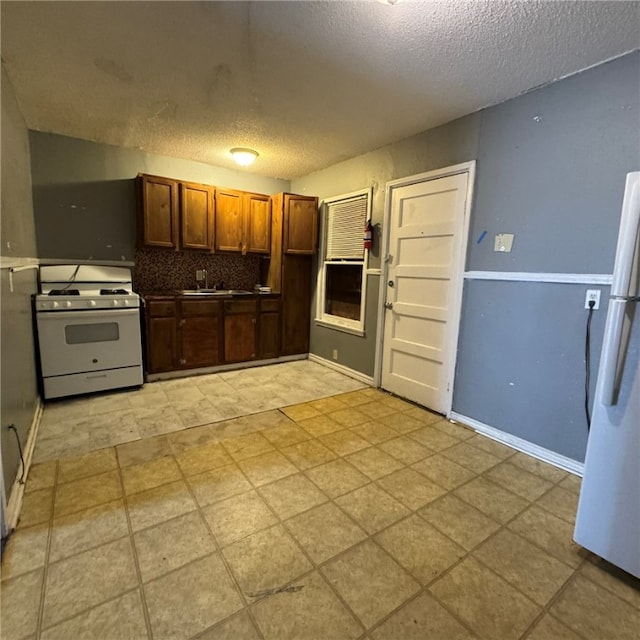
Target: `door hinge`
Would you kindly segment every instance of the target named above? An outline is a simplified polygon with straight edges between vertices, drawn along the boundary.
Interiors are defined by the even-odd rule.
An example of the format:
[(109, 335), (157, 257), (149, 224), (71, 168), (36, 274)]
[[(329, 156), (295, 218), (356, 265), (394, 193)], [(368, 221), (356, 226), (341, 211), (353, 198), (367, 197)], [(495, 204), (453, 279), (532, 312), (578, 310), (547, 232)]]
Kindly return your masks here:
[(387, 254), (384, 258), (384, 262), (387, 263), (392, 263), (393, 259), (393, 257), (391, 254)]

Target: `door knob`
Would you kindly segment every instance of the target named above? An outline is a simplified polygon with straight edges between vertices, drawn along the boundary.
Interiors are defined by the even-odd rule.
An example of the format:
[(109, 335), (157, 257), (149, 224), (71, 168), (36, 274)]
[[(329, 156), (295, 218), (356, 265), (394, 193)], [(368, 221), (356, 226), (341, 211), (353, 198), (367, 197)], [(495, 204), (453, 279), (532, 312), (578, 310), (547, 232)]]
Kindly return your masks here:
[(390, 287), (394, 287), (394, 282), (393, 280), (389, 280), (388, 282), (388, 286)]
[(393, 304), (390, 302), (386, 302), (385, 301), (384, 306), (387, 309), (391, 309), (393, 308)]

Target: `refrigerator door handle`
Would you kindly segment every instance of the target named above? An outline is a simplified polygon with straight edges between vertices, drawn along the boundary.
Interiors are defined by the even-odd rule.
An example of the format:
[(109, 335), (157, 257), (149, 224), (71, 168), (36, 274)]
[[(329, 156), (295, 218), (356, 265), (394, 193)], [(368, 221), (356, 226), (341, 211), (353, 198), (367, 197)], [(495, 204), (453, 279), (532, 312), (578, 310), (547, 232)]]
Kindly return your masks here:
[(634, 172), (627, 175), (625, 194), (623, 201), (622, 214), (618, 238), (611, 291), (611, 297), (621, 297), (634, 296), (637, 283), (638, 258), (637, 251), (640, 240), (640, 172)]
[(621, 300), (612, 300), (609, 305), (609, 309), (604, 340), (604, 344), (609, 346), (602, 353), (603, 360), (600, 366), (601, 385), (600, 392), (600, 401), (607, 406), (615, 405), (616, 395), (616, 382), (618, 378), (620, 355), (625, 316), (626, 302)]

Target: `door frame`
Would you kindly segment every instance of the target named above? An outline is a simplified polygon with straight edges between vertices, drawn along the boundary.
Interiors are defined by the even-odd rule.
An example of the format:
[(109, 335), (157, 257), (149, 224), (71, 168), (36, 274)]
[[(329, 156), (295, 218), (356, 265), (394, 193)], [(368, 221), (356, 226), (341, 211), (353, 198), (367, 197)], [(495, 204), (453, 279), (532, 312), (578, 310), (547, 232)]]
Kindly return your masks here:
[(468, 174), (467, 191), (461, 231), (461, 245), (459, 271), (454, 287), (454, 294), (451, 307), (451, 332), (446, 345), (446, 356), (451, 365), (451, 393), (446, 415), (450, 417), (452, 405), (461, 314), (462, 298), (471, 215), (475, 182), (476, 160), (467, 162), (389, 181), (385, 185), (385, 203), (381, 239), (381, 265), (378, 300), (377, 331), (374, 367), (374, 385), (381, 388), (384, 337), (386, 285), (388, 273), (388, 264), (387, 260), (389, 245), (391, 210), (394, 190), (398, 188), (464, 173)]

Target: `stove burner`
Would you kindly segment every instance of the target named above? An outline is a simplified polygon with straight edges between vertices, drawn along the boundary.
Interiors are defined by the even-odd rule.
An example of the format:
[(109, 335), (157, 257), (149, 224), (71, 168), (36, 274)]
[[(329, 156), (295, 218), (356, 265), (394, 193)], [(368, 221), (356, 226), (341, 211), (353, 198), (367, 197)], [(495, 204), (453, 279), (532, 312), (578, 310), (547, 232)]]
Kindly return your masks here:
[(79, 296), (80, 294), (79, 289), (53, 289), (49, 291), (48, 295), (53, 296), (66, 295)]
[(100, 289), (100, 295), (128, 295), (129, 293), (127, 290), (123, 289)]

